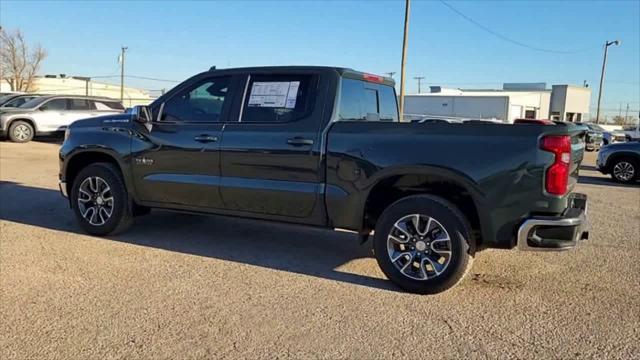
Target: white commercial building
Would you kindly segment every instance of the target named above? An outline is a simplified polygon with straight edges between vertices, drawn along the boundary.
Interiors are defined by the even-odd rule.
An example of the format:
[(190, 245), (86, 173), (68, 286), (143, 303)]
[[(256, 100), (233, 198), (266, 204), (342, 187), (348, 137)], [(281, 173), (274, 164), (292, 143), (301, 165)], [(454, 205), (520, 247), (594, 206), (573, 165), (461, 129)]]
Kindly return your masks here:
[[(36, 77), (29, 92), (45, 95), (78, 95), (101, 96), (120, 100), (120, 86), (106, 83), (96, 82), (89, 78), (59, 75), (46, 75), (43, 77)], [(155, 99), (147, 92), (140, 89), (128, 87), (124, 87), (124, 95), (123, 106), (128, 107), (136, 105), (147, 105)], [(9, 84), (4, 81), (0, 85), (0, 89), (4, 92), (10, 89)]]
[(489, 119), (509, 123), (519, 118), (564, 120), (569, 121), (580, 121), (589, 111), (590, 89), (565, 85), (555, 85), (550, 89), (546, 89), (546, 83), (505, 83), (502, 90), (478, 89), (455, 89), (432, 86), (430, 93), (410, 95), (405, 95), (405, 114), (411, 117), (424, 115), (429, 116), (482, 119)]

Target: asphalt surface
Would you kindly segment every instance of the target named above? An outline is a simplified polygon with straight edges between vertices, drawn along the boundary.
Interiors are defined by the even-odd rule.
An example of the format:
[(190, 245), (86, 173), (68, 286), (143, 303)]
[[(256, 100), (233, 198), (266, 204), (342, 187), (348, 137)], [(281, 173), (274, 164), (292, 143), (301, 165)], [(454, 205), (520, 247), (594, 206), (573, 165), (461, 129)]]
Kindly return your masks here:
[(589, 195), (589, 214), (592, 226), (591, 239), (574, 251), (559, 253), (529, 253), (491, 249), (477, 254), (473, 270), (457, 288), (435, 296), (419, 296), (398, 291), (381, 273), (367, 246), (360, 246), (352, 234), (233, 218), (197, 216), (158, 211), (139, 219), (127, 233), (107, 239), (84, 235), (74, 221), (73, 214), (57, 191), (57, 143), (53, 142), (0, 143), (0, 359), (55, 358), (64, 359), (141, 358), (321, 358), (325, 359), (420, 358), (639, 358), (640, 347), (640, 186), (619, 186), (594, 170), (595, 153), (587, 153), (578, 190)]

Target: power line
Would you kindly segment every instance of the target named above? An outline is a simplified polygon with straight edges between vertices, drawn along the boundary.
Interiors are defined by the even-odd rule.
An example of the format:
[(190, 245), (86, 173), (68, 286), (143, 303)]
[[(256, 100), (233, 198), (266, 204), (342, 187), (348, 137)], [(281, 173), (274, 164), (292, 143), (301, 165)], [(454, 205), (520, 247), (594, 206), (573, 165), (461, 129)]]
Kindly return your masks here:
[(470, 17), (461, 12), (451, 5), (444, 0), (440, 0), (441, 3), (460, 16), (469, 22), (473, 24), (483, 30), (503, 40), (522, 47), (529, 48), (527, 49), (543, 52), (561, 54), (573, 54), (595, 50), (595, 48), (588, 48), (579, 50), (571, 51), (548, 49), (538, 47), (526, 44), (506, 36), (491, 29), (481, 24)]

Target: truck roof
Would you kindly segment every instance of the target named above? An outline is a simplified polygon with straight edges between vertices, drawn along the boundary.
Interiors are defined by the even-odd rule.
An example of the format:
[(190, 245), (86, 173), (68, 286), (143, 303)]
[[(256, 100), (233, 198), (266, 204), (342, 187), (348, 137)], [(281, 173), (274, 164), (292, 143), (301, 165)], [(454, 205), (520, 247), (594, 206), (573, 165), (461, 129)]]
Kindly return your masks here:
[(249, 67), (227, 68), (216, 68), (214, 67), (199, 75), (206, 73), (221, 72), (261, 72), (266, 73), (284, 71), (293, 71), (297, 70), (302, 71), (336, 71), (340, 76), (345, 77), (373, 82), (382, 83), (386, 85), (394, 86), (395, 82), (393, 78), (357, 71), (350, 68), (330, 66), (319, 66), (297, 65), (288, 65), (286, 66), (269, 66)]

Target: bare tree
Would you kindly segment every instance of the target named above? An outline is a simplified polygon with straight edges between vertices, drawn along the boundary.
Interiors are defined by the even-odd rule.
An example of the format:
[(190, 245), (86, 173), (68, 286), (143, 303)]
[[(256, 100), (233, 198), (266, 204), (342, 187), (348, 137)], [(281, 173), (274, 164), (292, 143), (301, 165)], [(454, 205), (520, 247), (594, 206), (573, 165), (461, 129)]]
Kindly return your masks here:
[(616, 116), (613, 117), (613, 122), (617, 125), (624, 125), (625, 123), (625, 117), (616, 115)]
[(10, 32), (4, 29), (0, 29), (0, 69), (1, 79), (8, 81), (11, 91), (20, 91), (27, 92), (32, 90), (34, 77), (36, 76), (42, 62), (47, 57), (47, 51), (37, 44), (31, 48), (26, 42), (24, 36), (20, 30), (14, 30)]

